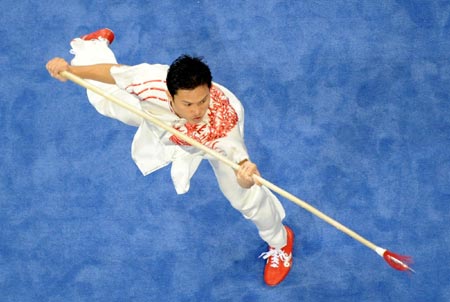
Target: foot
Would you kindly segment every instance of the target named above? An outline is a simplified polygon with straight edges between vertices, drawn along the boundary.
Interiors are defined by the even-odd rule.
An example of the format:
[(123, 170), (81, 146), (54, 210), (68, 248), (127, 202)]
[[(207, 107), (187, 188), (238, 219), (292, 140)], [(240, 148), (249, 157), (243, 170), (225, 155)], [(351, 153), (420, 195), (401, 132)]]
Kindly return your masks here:
[(80, 38), (83, 40), (87, 40), (85, 41), (99, 39), (103, 39), (109, 42), (110, 45), (113, 41), (115, 37), (113, 31), (107, 28), (104, 28), (83, 36)]
[(277, 285), (283, 281), (288, 274), (291, 268), (293, 260), (292, 252), (293, 248), (294, 238), (294, 233), (289, 227), (285, 226), (287, 233), (287, 245), (280, 249), (269, 247), (269, 251), (262, 254), (260, 257), (267, 260), (264, 272), (264, 280), (268, 286), (273, 286)]

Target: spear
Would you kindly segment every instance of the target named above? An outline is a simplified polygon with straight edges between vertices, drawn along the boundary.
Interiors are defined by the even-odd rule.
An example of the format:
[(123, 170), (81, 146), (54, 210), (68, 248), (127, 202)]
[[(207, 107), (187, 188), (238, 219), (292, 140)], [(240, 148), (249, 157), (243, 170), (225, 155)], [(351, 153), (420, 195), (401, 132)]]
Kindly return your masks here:
[[(392, 268), (402, 271), (416, 272), (408, 265), (413, 262), (411, 256), (400, 255), (378, 246), (363, 237), (322, 212), (295, 196), (258, 175), (254, 174), (253, 179), (263, 185), (318, 217), (367, 247), (371, 249), (384, 259)], [(239, 165), (233, 162), (221, 154), (205, 146), (197, 141), (166, 124), (148, 113), (133, 106), (104, 91), (98, 87), (83, 79), (67, 71), (60, 72), (60, 74), (73, 82), (95, 93), (141, 117), (159, 127), (171, 133), (180, 139), (221, 161), (235, 170), (239, 170)]]

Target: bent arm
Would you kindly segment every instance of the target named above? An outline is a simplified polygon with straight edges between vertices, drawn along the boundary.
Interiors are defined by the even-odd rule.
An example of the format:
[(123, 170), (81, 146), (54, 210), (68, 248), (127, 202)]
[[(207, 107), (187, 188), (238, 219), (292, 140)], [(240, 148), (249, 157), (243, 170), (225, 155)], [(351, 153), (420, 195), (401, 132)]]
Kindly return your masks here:
[(63, 59), (58, 57), (50, 60), (46, 65), (47, 70), (51, 76), (61, 81), (65, 82), (67, 79), (59, 74), (63, 71), (68, 71), (82, 78), (101, 82), (109, 84), (116, 84), (115, 80), (111, 75), (110, 71), (113, 66), (119, 66), (119, 64), (99, 64), (84, 66), (73, 66)]
[(257, 167), (254, 163), (249, 160), (245, 160), (240, 163), (239, 164), (240, 168), (235, 172), (236, 174), (238, 184), (243, 188), (247, 188), (247, 189), (253, 186), (254, 184), (261, 185), (258, 181), (257, 183), (253, 177), (253, 174), (260, 176), (260, 173)]

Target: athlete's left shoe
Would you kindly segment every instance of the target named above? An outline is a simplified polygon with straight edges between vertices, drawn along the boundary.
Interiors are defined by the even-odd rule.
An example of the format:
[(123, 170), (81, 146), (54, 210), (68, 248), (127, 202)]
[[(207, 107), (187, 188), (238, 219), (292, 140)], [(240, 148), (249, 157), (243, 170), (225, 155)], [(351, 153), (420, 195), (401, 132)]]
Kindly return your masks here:
[(293, 260), (293, 255), (292, 255), (294, 239), (294, 233), (289, 227), (285, 226), (287, 234), (287, 245), (280, 249), (270, 247), (268, 252), (263, 253), (260, 257), (267, 260), (264, 272), (264, 280), (267, 285), (272, 286), (278, 285), (280, 283), (285, 279), (289, 272), (292, 266)]
[(98, 39), (103, 39), (109, 42), (109, 44), (113, 44), (111, 43), (113, 42), (115, 37), (113, 31), (107, 28), (103, 28), (103, 29), (98, 30), (89, 34), (87, 34), (81, 37), (82, 40), (86, 40), (86, 41)]

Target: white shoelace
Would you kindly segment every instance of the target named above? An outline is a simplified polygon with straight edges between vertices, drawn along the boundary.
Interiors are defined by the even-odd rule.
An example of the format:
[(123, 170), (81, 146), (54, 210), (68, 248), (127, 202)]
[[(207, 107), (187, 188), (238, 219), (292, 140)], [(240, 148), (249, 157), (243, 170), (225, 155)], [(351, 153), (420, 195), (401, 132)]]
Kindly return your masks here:
[(270, 258), (268, 261), (270, 261), (270, 266), (274, 268), (278, 268), (280, 260), (282, 261), (285, 267), (289, 267), (290, 265), (290, 261), (292, 257), (292, 254), (289, 255), (282, 250), (280, 249), (271, 248), (268, 252), (265, 252), (260, 255), (259, 258), (267, 259)]

